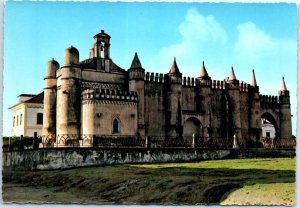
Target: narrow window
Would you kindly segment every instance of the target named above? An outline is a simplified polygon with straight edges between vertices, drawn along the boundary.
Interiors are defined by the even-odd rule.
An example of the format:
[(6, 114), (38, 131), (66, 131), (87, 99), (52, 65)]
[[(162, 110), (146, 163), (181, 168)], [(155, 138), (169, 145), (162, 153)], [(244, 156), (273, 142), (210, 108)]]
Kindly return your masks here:
[(113, 121), (113, 133), (120, 133), (120, 122), (116, 117)]
[(13, 118), (13, 128), (15, 125), (15, 115)]
[(37, 123), (38, 125), (42, 125), (43, 123), (43, 114), (41, 113), (37, 113)]
[(20, 116), (20, 125), (22, 125), (22, 113)]
[(18, 126), (19, 116), (17, 116), (16, 122), (16, 126)]

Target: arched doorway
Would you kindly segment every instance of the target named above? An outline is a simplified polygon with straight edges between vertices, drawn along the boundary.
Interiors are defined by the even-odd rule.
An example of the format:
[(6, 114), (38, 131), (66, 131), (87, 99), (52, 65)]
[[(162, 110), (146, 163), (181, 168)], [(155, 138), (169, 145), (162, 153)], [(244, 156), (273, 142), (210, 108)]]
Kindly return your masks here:
[(267, 112), (266, 112), (261, 115), (262, 129), (262, 138), (265, 139), (274, 139), (278, 137), (278, 125), (274, 117), (274, 116)]
[(198, 136), (202, 135), (202, 127), (201, 123), (198, 119), (194, 117), (192, 117), (188, 118), (184, 123), (183, 128), (183, 136), (192, 136), (194, 134)]

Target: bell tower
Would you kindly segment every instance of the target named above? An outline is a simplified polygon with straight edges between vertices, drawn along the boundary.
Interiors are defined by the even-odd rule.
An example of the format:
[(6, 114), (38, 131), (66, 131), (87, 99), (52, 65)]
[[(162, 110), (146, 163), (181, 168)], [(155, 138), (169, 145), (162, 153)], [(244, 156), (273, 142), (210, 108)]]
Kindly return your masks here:
[(97, 70), (104, 70), (107, 72), (109, 72), (110, 60), (111, 62), (110, 55), (110, 38), (111, 38), (108, 34), (103, 31), (105, 30), (101, 30), (101, 32), (95, 35), (94, 38), (94, 42), (93, 46), (90, 50), (90, 58), (97, 58)]

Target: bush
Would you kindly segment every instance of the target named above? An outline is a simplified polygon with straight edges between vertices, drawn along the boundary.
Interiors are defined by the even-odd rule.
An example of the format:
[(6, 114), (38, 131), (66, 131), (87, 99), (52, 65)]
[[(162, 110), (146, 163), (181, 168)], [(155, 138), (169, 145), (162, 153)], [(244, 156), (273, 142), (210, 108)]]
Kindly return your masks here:
[[(3, 137), (3, 149), (7, 150), (10, 149), (10, 150), (14, 149), (14, 150), (18, 149), (20, 150), (25, 148), (23, 147), (32, 148), (34, 143), (34, 138), (32, 137), (28, 137), (26, 136), (21, 139), (20, 138), (20, 137), (13, 136), (11, 137)], [(40, 141), (39, 139), (36, 139), (35, 148), (37, 148)], [(10, 146), (9, 143), (9, 139), (10, 141)]]

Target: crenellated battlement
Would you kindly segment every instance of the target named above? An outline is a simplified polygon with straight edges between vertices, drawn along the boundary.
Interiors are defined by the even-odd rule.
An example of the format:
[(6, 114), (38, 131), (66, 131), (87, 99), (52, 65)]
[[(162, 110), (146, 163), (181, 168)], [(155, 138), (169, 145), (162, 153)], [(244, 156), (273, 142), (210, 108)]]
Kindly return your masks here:
[(165, 73), (165, 75), (161, 73), (146, 72), (145, 76), (144, 81), (148, 82), (163, 83), (164, 83), (165, 77), (167, 76)]
[(216, 80), (212, 80), (211, 83), (211, 88), (214, 89), (225, 90), (226, 88), (226, 83), (224, 81)]
[(189, 86), (193, 87), (196, 86), (196, 79), (195, 78), (187, 77), (183, 77), (182, 86)]
[(135, 80), (139, 79), (137, 80), (143, 80), (145, 75), (144, 73), (144, 69), (134, 68), (132, 68), (128, 70), (129, 72), (129, 80), (135, 79)]
[(246, 83), (242, 81), (239, 86), (240, 86), (240, 92), (248, 92), (250, 87), (250, 84)]
[(137, 92), (131, 91), (120, 90), (108, 89), (87, 89), (82, 92), (82, 100), (116, 100), (131, 101), (136, 102), (138, 101), (138, 97)]
[(267, 103), (274, 104), (278, 104), (279, 102), (278, 96), (263, 95), (260, 95), (260, 99), (261, 103)]

